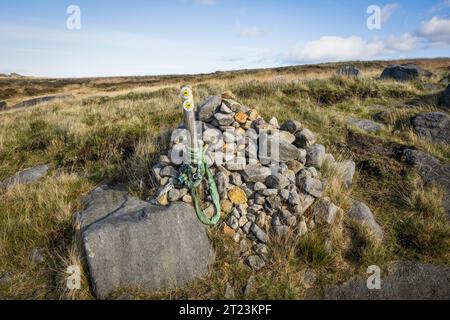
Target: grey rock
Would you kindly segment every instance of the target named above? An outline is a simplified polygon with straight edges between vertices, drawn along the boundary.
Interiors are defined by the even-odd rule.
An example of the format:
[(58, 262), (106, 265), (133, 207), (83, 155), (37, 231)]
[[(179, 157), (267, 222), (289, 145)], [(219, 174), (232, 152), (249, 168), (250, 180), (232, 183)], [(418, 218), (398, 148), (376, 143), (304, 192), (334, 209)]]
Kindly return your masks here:
[(307, 194), (301, 193), (299, 193), (300, 200), (300, 204), (296, 206), (296, 214), (301, 215), (314, 203), (315, 199), (314, 197)]
[(206, 232), (206, 228), (198, 221), (192, 206), (184, 203), (176, 202), (166, 207), (158, 207), (131, 197), (120, 187), (101, 186), (88, 195), (84, 202), (86, 206), (77, 216), (80, 226), (81, 237), (93, 290), (98, 298), (105, 298), (120, 288), (136, 289), (151, 292), (178, 288), (196, 279), (207, 275), (209, 265), (214, 259), (214, 253)]
[(313, 210), (313, 215), (315, 223), (320, 224), (333, 224), (336, 217), (340, 210), (337, 206), (332, 203), (328, 198), (324, 198), (318, 200)]
[(411, 119), (411, 122), (413, 129), (417, 135), (423, 138), (427, 138), (436, 143), (450, 143), (450, 117), (448, 114), (441, 112), (426, 112), (419, 115)]
[(33, 167), (22, 171), (0, 183), (0, 188), (5, 188), (7, 189), (19, 184), (30, 184), (40, 179), (45, 176), (50, 168), (50, 165), (41, 165), (39, 166)]
[(227, 300), (231, 300), (235, 298), (235, 291), (233, 286), (231, 286), (227, 281), (226, 286), (224, 297)]
[(260, 257), (257, 255), (252, 255), (247, 258), (247, 263), (254, 271), (258, 271), (264, 268), (266, 265), (265, 261)]
[(43, 248), (37, 247), (35, 248), (33, 248), (30, 253), (30, 260), (33, 264), (37, 265), (41, 264), (45, 262), (45, 252)]
[(227, 222), (227, 225), (234, 230), (237, 230), (235, 229), (239, 228), (239, 217), (234, 216), (236, 215), (232, 215), (228, 218)]
[(267, 187), (264, 183), (260, 182), (256, 182), (258, 183), (255, 183), (254, 187), (254, 191), (258, 192), (267, 189)]
[(278, 129), (279, 128), (279, 124), (277, 119), (276, 117), (272, 117), (270, 121), (269, 120), (269, 125), (271, 125), (273, 127)]
[(230, 114), (234, 112), (224, 103), (222, 103), (220, 107), (220, 111), (223, 113)]
[(222, 199), (226, 199), (227, 197), (225, 196), (227, 192), (227, 190), (229, 186), (229, 180), (227, 176), (221, 171), (219, 171), (215, 176), (215, 180), (219, 194)]
[(284, 237), (288, 235), (290, 231), (290, 228), (287, 226), (282, 225), (278, 225), (276, 226), (272, 226), (272, 228), (271, 230), (274, 235), (278, 237)]
[(418, 67), (414, 65), (393, 65), (385, 68), (382, 73), (380, 78), (383, 80), (386, 79), (391, 79), (399, 81), (409, 81), (417, 79), (421, 74), (421, 69)]
[(1, 272), (0, 275), (0, 286), (3, 285), (5, 285), (11, 282), (12, 277), (11, 273), (7, 272)]
[(450, 85), (448, 85), (446, 89), (443, 93), (439, 100), (439, 105), (445, 108), (450, 109)]
[(208, 121), (212, 119), (213, 118), (216, 111), (221, 104), (222, 100), (221, 96), (217, 95), (215, 96), (210, 96), (208, 97), (199, 105), (198, 110), (199, 120), (202, 121)]
[(284, 175), (280, 174), (274, 174), (276, 175), (271, 175), (268, 177), (267, 178), (265, 182), (265, 185), (269, 188), (280, 190), (284, 189), (289, 185), (289, 181)]
[(261, 192), (263, 196), (267, 197), (276, 196), (278, 194), (279, 190), (277, 189), (266, 189)]
[(450, 296), (450, 268), (446, 267), (440, 267), (414, 262), (403, 261), (394, 263), (388, 270), (387, 276), (382, 272), (381, 290), (370, 290), (367, 286), (367, 277), (358, 278), (354, 278), (340, 285), (329, 286), (324, 288), (324, 298), (327, 300), (448, 300)]
[(270, 196), (266, 199), (266, 203), (268, 206), (268, 207), (266, 206), (266, 208), (272, 211), (276, 211), (281, 209), (282, 207), (282, 202), (280, 197), (273, 195), (271, 196)]
[(443, 204), (447, 214), (450, 219), (450, 165), (442, 163), (437, 159), (432, 156), (416, 150), (407, 149), (403, 151), (405, 157), (405, 161), (410, 164), (418, 167), (421, 176), (426, 183), (434, 183), (440, 185), (444, 193)]
[(295, 146), (299, 148), (303, 148), (304, 149), (316, 143), (317, 139), (316, 135), (309, 130), (305, 128), (300, 132), (295, 135), (296, 139), (294, 143)]
[(296, 175), (302, 168), (303, 170), (304, 166), (301, 162), (294, 160), (287, 162), (287, 164), (288, 168), (294, 172)]
[(375, 122), (371, 120), (361, 119), (359, 119), (350, 117), (348, 118), (347, 119), (347, 124), (353, 126), (354, 126), (365, 132), (370, 133), (376, 134), (380, 132), (382, 128), (382, 125)]
[(255, 204), (259, 205), (263, 205), (265, 203), (266, 199), (266, 197), (262, 195), (258, 194), (256, 194), (255, 197)]
[(373, 214), (366, 204), (359, 201), (355, 201), (352, 206), (350, 210), (347, 214), (348, 217), (363, 225), (368, 228), (375, 237), (377, 241), (382, 242), (384, 237), (384, 233), (382, 229), (378, 223), (377, 223)]
[(325, 154), (325, 148), (323, 145), (319, 144), (314, 145), (307, 148), (307, 160), (306, 165), (309, 166), (317, 167), (321, 167), (324, 160)]
[(236, 172), (235, 172), (231, 174), (230, 179), (231, 184), (235, 185), (236, 186), (241, 186), (242, 184), (242, 179), (240, 174)]
[(263, 166), (260, 164), (250, 164), (252, 165), (247, 165), (242, 173), (242, 174), (244, 178), (247, 182), (254, 182), (252, 183), (260, 182), (264, 183), (267, 177), (271, 175), (271, 170), (267, 167)]
[(245, 234), (249, 234), (251, 227), (253, 223), (254, 222), (250, 221), (242, 227), (242, 231), (243, 230)]
[(285, 141), (289, 144), (293, 144), (295, 141), (296, 140), (295, 135), (292, 134), (286, 131), (278, 131), (280, 140), (284, 140)]
[(183, 196), (182, 199), (183, 202), (190, 204), (193, 202), (192, 196), (187, 194)]
[(299, 185), (298, 186), (300, 189), (313, 196), (317, 198), (321, 198), (323, 191), (323, 186), (320, 180), (314, 178), (306, 177), (305, 179), (301, 180)]
[(245, 298), (249, 298), (254, 290), (255, 278), (254, 276), (250, 276), (248, 280), (244, 289), (244, 296)]
[(232, 114), (217, 113), (215, 114), (214, 115), (215, 120), (216, 119), (220, 126), (229, 126), (233, 124), (234, 120), (234, 115)]
[(181, 190), (177, 189), (174, 188), (170, 190), (168, 194), (168, 199), (170, 202), (174, 202), (180, 200), (184, 195), (179, 191)]
[(301, 200), (300, 201), (300, 197), (297, 191), (293, 191), (289, 193), (288, 201), (291, 206), (295, 206), (300, 204)]
[(337, 171), (339, 172), (343, 179), (343, 184), (349, 189), (352, 185), (353, 181), (353, 177), (355, 173), (356, 167), (356, 165), (354, 161), (346, 160), (345, 161), (339, 162), (335, 162), (334, 165)]
[[(259, 156), (260, 160), (263, 164), (267, 164), (273, 162), (287, 162), (293, 160), (300, 160), (300, 152), (298, 148), (291, 143), (278, 137), (273, 135), (268, 136), (264, 135), (260, 137), (260, 143), (266, 147), (267, 152), (263, 151), (260, 147), (259, 152)], [(276, 146), (272, 150), (272, 145)]]
[(290, 194), (290, 192), (286, 189), (280, 191), (280, 196), (282, 200), (287, 201), (288, 201)]
[(263, 243), (265, 243), (268, 241), (268, 237), (266, 233), (255, 223), (251, 226), (251, 231), (255, 236), (257, 239)]
[(178, 177), (178, 171), (172, 166), (166, 166), (161, 169), (160, 173), (159, 173), (161, 177), (169, 177), (174, 178)]
[(281, 125), (280, 130), (286, 131), (294, 135), (302, 129), (302, 125), (299, 121), (293, 120), (289, 120)]
[(354, 66), (347, 65), (340, 68), (336, 71), (336, 74), (339, 76), (354, 77), (358, 77), (362, 75), (361, 70), (357, 68)]

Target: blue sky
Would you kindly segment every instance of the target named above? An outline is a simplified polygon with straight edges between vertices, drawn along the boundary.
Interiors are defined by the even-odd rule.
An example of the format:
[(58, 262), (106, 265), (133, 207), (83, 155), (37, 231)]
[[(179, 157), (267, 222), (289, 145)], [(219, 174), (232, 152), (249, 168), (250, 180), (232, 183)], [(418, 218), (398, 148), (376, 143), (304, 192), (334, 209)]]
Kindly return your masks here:
[[(122, 1), (112, 0), (66, 0), (14, 1), (0, 0), (0, 73), (16, 72), (28, 75), (59, 77), (171, 74), (211, 72), (219, 70), (268, 67), (335, 61), (386, 59), (412, 57), (448, 57), (450, 52), (450, 0), (393, 1), (363, 0), (321, 0), (309, 1), (291, 0), (137, 0)], [(381, 7), (381, 30), (371, 30), (367, 29), (367, 9), (371, 4)], [(70, 5), (77, 5), (81, 11), (81, 29), (70, 30), (65, 26), (69, 15), (66, 11)]]

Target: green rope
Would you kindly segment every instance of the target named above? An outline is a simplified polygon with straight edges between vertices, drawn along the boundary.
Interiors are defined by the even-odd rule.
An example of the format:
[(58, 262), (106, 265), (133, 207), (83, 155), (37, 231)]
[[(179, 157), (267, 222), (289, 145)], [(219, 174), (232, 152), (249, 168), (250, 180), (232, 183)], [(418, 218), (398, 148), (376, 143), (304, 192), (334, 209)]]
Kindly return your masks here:
[[(220, 198), (214, 178), (206, 160), (205, 150), (203, 148), (195, 149), (188, 148), (192, 162), (190, 165), (186, 164), (181, 167), (180, 171), (180, 175), (178, 178), (178, 183), (187, 186), (191, 192), (197, 217), (203, 224), (211, 226), (215, 225), (219, 222), (221, 215)], [(205, 176), (206, 175), (210, 195), (215, 207), (215, 214), (210, 220), (201, 208), (199, 199), (197, 193), (197, 188), (202, 182)]]

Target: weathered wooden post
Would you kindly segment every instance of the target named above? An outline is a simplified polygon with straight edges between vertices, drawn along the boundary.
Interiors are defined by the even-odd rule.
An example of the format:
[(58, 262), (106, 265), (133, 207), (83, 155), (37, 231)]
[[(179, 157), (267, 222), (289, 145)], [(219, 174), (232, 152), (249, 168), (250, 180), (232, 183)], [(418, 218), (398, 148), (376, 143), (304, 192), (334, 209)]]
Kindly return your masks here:
[(190, 143), (189, 147), (193, 149), (198, 149), (198, 139), (196, 127), (195, 112), (195, 108), (192, 90), (190, 86), (183, 86), (181, 89), (181, 96), (183, 104), (184, 119), (184, 123), (186, 128), (190, 135)]

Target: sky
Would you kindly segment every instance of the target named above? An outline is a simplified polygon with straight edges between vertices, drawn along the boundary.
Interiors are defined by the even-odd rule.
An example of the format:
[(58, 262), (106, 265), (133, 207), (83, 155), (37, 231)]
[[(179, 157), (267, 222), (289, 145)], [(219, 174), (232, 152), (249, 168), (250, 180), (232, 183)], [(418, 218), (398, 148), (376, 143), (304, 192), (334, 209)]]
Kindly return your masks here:
[[(0, 0), (0, 73), (15, 72), (26, 75), (48, 77), (72, 77), (138, 75), (191, 74), (230, 70), (260, 68), (338, 61), (413, 58), (450, 57), (450, 0), (397, 0), (389, 1), (369, 0), (192, 0), (42, 0), (16, 1)], [(368, 27), (368, 22), (374, 22), (373, 17), (379, 17), (379, 28)], [(372, 16), (377, 11), (367, 10), (373, 4), (379, 8), (379, 16)]]

